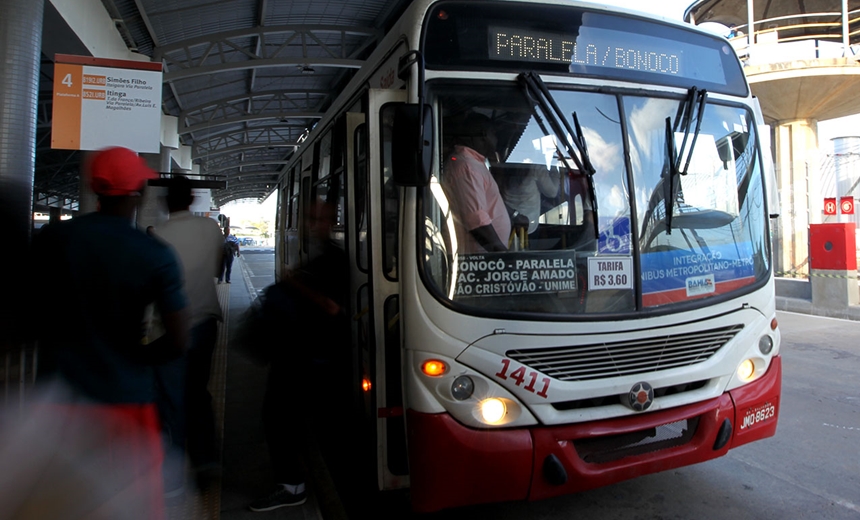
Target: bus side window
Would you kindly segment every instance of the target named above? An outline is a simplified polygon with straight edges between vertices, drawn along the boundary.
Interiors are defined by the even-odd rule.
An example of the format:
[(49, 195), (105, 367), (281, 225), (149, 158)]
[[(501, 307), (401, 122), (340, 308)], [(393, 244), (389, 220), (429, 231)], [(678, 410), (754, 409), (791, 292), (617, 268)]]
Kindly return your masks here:
[(397, 268), (399, 249), (398, 229), (399, 225), (399, 197), (400, 191), (394, 184), (392, 178), (392, 143), (394, 115), (396, 104), (389, 104), (383, 107), (380, 115), (382, 135), (381, 143), (382, 149), (382, 168), (383, 182), (382, 187), (383, 191), (382, 196), (383, 206), (382, 223), (383, 235), (382, 239), (383, 255), (382, 259), (385, 276), (391, 280), (397, 280)]
[(369, 271), (369, 253), (368, 242), (369, 220), (367, 189), (367, 152), (366, 148), (367, 126), (363, 124), (356, 128), (353, 136), (355, 155), (354, 159), (355, 183), (355, 221), (356, 258), (359, 269), (365, 272)]

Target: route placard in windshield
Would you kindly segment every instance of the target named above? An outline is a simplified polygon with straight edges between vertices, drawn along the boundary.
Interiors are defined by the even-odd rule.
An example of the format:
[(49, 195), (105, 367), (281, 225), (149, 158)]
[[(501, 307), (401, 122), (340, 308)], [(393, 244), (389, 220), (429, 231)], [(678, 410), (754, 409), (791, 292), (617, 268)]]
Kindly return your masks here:
[(548, 252), (515, 252), (468, 254), (460, 254), (457, 260), (456, 296), (489, 296), (562, 292), (577, 290), (577, 273), (574, 250)]

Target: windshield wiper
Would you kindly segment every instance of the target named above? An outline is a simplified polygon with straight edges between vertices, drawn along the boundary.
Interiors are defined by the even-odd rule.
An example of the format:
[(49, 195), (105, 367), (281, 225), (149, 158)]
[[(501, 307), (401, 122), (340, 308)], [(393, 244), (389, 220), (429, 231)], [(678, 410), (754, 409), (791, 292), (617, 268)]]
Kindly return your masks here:
[[(665, 184), (664, 204), (666, 216), (667, 234), (671, 234), (672, 224), (676, 199), (675, 179), (677, 175), (686, 175), (701, 128), (707, 97), (707, 90), (700, 90), (694, 86), (688, 92), (686, 99), (680, 106), (675, 120), (674, 129), (670, 117), (666, 117), (666, 133), (668, 172), (668, 178)], [(674, 133), (683, 127), (684, 133), (680, 149), (675, 151)], [(696, 125), (692, 135), (689, 150), (686, 149), (687, 142), (691, 134), (694, 112), (696, 120)], [(686, 154), (686, 161), (681, 169), (681, 163)]]
[[(684, 134), (680, 149), (678, 150), (676, 158), (676, 171), (682, 175), (686, 175), (695, 146), (698, 137), (700, 133), (707, 96), (707, 90), (699, 90), (695, 86), (690, 88), (686, 100), (681, 106), (683, 118), (676, 118), (675, 129), (677, 132), (680, 124), (684, 130)], [(689, 150), (686, 150), (687, 141), (690, 136), (690, 134), (694, 113), (696, 114), (696, 126), (692, 136)], [(682, 170), (681, 166), (681, 161), (684, 156), (686, 152), (686, 161)]]
[(674, 134), (671, 122), (671, 118), (667, 116), (665, 127), (666, 153), (666, 167), (669, 171), (664, 171), (664, 204), (666, 228), (667, 235), (671, 234), (675, 202), (675, 178), (678, 174), (677, 159), (674, 141)]
[[(575, 131), (570, 125), (558, 106), (549, 90), (538, 75), (533, 72), (519, 74), (519, 80), (524, 89), (525, 95), (533, 104), (537, 104), (548, 121), (557, 140), (564, 145), (566, 153), (574, 162), (579, 172), (585, 174), (591, 199), (595, 235), (595, 239), (599, 239), (599, 230), (597, 218), (598, 211), (595, 186), (592, 177), (596, 171), (590, 160), (585, 139), (575, 112), (572, 114), (575, 127)], [(539, 115), (535, 113), (537, 121), (543, 132), (549, 135)], [(561, 150), (558, 150), (564, 163), (568, 170), (572, 170)]]

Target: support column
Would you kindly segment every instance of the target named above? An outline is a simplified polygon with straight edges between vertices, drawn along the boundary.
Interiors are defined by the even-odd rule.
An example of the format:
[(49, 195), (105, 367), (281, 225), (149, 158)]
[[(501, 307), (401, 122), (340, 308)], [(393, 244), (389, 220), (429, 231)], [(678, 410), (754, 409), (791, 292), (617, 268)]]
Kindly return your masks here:
[(778, 220), (775, 257), (776, 273), (809, 273), (809, 237), (808, 230), (810, 222), (810, 179), (818, 174), (818, 150), (817, 121), (808, 119), (782, 123), (777, 126), (775, 134), (775, 147), (777, 162), (777, 173), (781, 210), (782, 214)]
[(850, 21), (848, 11), (848, 0), (842, 0), (842, 16), (841, 20), (842, 26), (843, 56), (844, 57), (849, 57), (850, 45), (849, 34), (850, 26)]
[[(0, 72), (0, 181), (0, 218), (4, 225), (4, 240), (9, 253), (3, 255), (2, 271), (6, 277), (6, 294), (21, 295), (23, 259), (29, 244), (33, 223), (33, 187), (35, 164), (38, 98), (44, 4), (43, 0), (0, 0), (0, 55), (4, 58)], [(4, 310), (0, 315), (0, 351), (7, 345), (20, 342), (20, 316), (15, 312)]]
[(29, 240), (32, 221), (33, 182), (35, 167), (35, 151), (42, 28), (44, 9), (44, 1), (22, 0), (0, 0), (0, 35), (0, 54), (4, 60), (0, 82), (0, 143), (0, 207), (7, 243), (11, 240), (11, 250), (26, 247)]
[(755, 27), (754, 4), (754, 0), (747, 0), (747, 4), (748, 34), (748, 44), (751, 48), (755, 43), (756, 38), (755, 35)]

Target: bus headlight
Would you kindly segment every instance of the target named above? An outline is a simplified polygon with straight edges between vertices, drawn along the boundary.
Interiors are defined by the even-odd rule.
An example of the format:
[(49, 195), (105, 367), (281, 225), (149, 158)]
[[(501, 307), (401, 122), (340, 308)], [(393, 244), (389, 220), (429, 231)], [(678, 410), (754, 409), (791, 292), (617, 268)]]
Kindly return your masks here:
[(506, 414), (506, 408), (505, 404), (501, 399), (495, 398), (488, 398), (480, 402), (480, 411), (482, 419), (489, 424), (494, 424), (498, 423), (504, 419)]
[(468, 376), (463, 375), (456, 378), (452, 384), (451, 391), (452, 395), (456, 400), (463, 401), (471, 397), (474, 391), (474, 381)]
[(768, 355), (772, 351), (774, 344), (773, 339), (769, 335), (765, 335), (760, 338), (758, 345), (759, 351), (764, 355)]
[(737, 373), (738, 377), (741, 381), (748, 382), (752, 379), (755, 373), (755, 365), (751, 359), (746, 359), (738, 366)]

